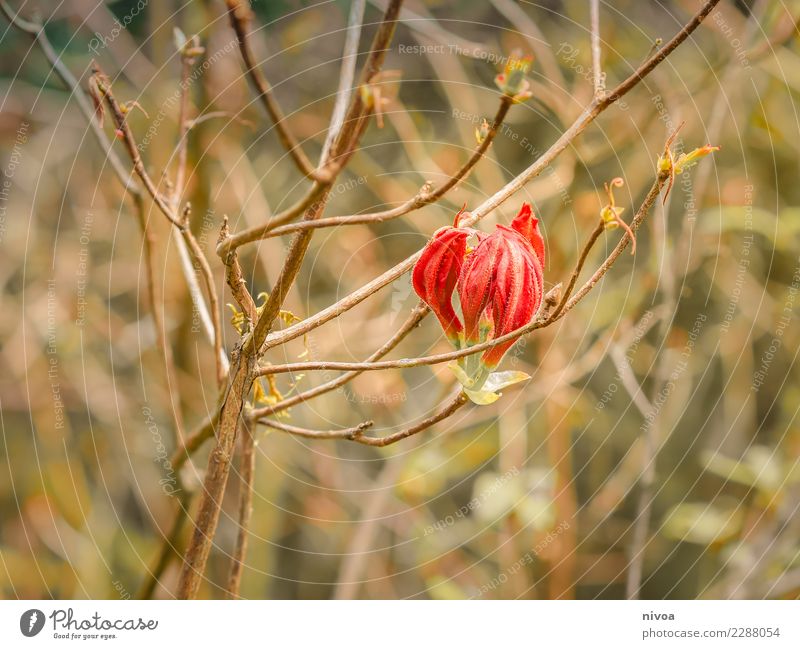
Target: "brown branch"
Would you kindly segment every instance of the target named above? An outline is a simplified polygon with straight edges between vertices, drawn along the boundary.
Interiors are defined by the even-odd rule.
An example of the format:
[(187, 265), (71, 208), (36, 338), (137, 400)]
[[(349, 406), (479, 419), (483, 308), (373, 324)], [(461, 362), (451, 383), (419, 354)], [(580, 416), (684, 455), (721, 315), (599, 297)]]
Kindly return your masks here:
[(604, 222), (600, 220), (584, 246), (579, 256), (575, 267), (571, 275), (560, 301), (548, 318), (550, 321), (556, 319), (565, 306), (579, 277), (589, 253), (596, 242), (604, 230), (605, 226)]
[(200, 269), (209, 300), (209, 305), (214, 325), (214, 350), (217, 384), (221, 387), (225, 381), (226, 371), (222, 361), (224, 354), (222, 339), (221, 308), (214, 281), (212, 269), (205, 255), (190, 228), (189, 221), (191, 206), (187, 201), (184, 210), (180, 232)]
[[(256, 305), (249, 291), (239, 262), (237, 253), (233, 249), (223, 258), (226, 268), (226, 280), (236, 301), (245, 317), (249, 323), (255, 323), (257, 316), (257, 310)], [(224, 215), (222, 227), (220, 231), (219, 240), (224, 240), (228, 235), (228, 218)]]
[(304, 428), (291, 425), (269, 419), (265, 419), (258, 422), (270, 428), (293, 435), (306, 438), (325, 439), (345, 439), (354, 440), (367, 429), (373, 425), (373, 421), (367, 421), (350, 428), (327, 430), (317, 430)]
[(363, 432), (373, 425), (373, 421), (368, 421), (351, 428), (322, 431), (306, 429), (267, 419), (258, 421), (263, 425), (290, 434), (307, 438), (322, 439), (347, 439), (364, 445), (381, 447), (393, 444), (428, 429), (434, 425), (450, 416), (468, 402), (467, 398), (459, 387), (455, 395), (441, 408), (434, 414), (426, 418), (417, 424), (394, 433), (383, 437), (365, 437)]
[(632, 240), (631, 234), (636, 232), (669, 178), (669, 172), (661, 172), (647, 194), (630, 225), (631, 233), (626, 232), (615, 248), (587, 282), (567, 302), (564, 308), (557, 317), (549, 321), (548, 324), (563, 317), (569, 311), (601, 280)]
[(229, 385), (220, 411), (216, 445), (210, 454), (193, 531), (184, 559), (178, 587), (178, 597), (182, 599), (194, 599), (197, 595), (213, 542), (213, 538), (217, 528), (236, 438), (236, 432), (245, 400), (252, 384), (253, 356), (242, 353), (241, 345), (237, 345), (232, 354), (231, 368), (229, 372)]
[(299, 143), (289, 128), (284, 114), (273, 94), (271, 87), (258, 66), (248, 42), (248, 29), (252, 14), (248, 4), (239, 0), (226, 0), (231, 25), (236, 34), (241, 55), (246, 68), (247, 75), (257, 95), (270, 117), (274, 125), (281, 143), (287, 150), (298, 169), (304, 176), (316, 179), (316, 169), (304, 152)]
[(136, 594), (135, 599), (144, 600), (151, 599), (162, 575), (173, 559), (179, 556), (179, 539), (185, 522), (188, 517), (188, 508), (192, 495), (183, 490), (177, 500), (177, 509), (169, 532), (163, 539), (159, 551), (145, 580), (140, 587)]
[(112, 93), (110, 81), (95, 62), (93, 66), (93, 80), (99, 92), (105, 100), (111, 111), (118, 135), (123, 143), (136, 172), (145, 188), (166, 218), (176, 227), (181, 228), (182, 224), (167, 200), (160, 192), (148, 174), (145, 168), (131, 129), (126, 118), (127, 109), (123, 109)]
[(155, 243), (151, 229), (148, 226), (142, 194), (134, 194), (133, 199), (140, 228), (142, 233), (144, 249), (147, 289), (149, 305), (153, 318), (153, 323), (156, 330), (156, 336), (157, 348), (164, 360), (166, 387), (170, 402), (175, 431), (174, 440), (176, 446), (182, 443), (185, 437), (184, 424), (181, 409), (180, 395), (172, 350), (166, 336), (164, 310), (155, 279), (156, 274)]
[(48, 39), (43, 27), (40, 23), (24, 20), (9, 7), (4, 0), (0, 0), (0, 9), (13, 26), (22, 32), (31, 36), (66, 87), (71, 91), (71, 95), (77, 102), (79, 107), (102, 150), (106, 154), (117, 177), (125, 189), (133, 196), (140, 195), (141, 191), (131, 180), (125, 166), (114, 151), (110, 142), (95, 118), (95, 112), (83, 89), (78, 81), (66, 66), (55, 51)]
[(188, 223), (190, 206), (187, 202), (183, 215), (179, 217), (168, 199), (160, 193), (144, 167), (134, 136), (126, 118), (127, 110), (120, 105), (113, 94), (109, 80), (96, 63), (93, 67), (93, 83), (110, 109), (115, 124), (139, 178), (149, 194), (164, 215), (178, 230), (200, 269), (208, 296), (212, 322), (214, 352), (218, 384), (223, 382), (226, 371), (222, 344), (221, 315), (212, 272), (209, 263), (192, 232)]
[(238, 598), (240, 593), (241, 579), (247, 552), (249, 526), (252, 513), (253, 485), (255, 465), (255, 444), (253, 432), (244, 420), (240, 424), (242, 431), (242, 443), (240, 463), (240, 474), (241, 480), (239, 498), (238, 523), (238, 529), (236, 546), (232, 557), (226, 595), (231, 598)]
[(720, 0), (707, 0), (701, 8), (683, 28), (668, 42), (651, 56), (626, 79), (607, 94), (602, 96), (601, 103), (607, 105), (616, 101), (628, 92), (674, 51), (705, 19)]
[[(694, 31), (720, 0), (708, 0), (703, 7), (681, 31), (663, 47), (652, 55), (628, 78), (610, 92), (593, 100), (567, 130), (553, 143), (549, 149), (525, 170), (469, 214), (465, 214), (461, 221), (462, 226), (471, 226), (504, 202), (528, 182), (542, 173), (556, 157), (572, 143), (601, 113), (635, 86)], [(357, 305), (410, 270), (421, 253), (417, 252), (347, 296), (312, 316), (297, 324), (270, 335), (265, 342), (265, 351), (301, 336), (335, 318)]]
[[(188, 153), (188, 133), (190, 126), (188, 116), (189, 85), (188, 81), (192, 66), (196, 58), (187, 51), (190, 42), (187, 41), (181, 51), (181, 73), (178, 124), (179, 129), (177, 145), (177, 161), (175, 177), (172, 190), (172, 201), (173, 210), (178, 211), (184, 188)], [(199, 48), (199, 41), (196, 36), (190, 39), (193, 48)]]
[(498, 132), (513, 101), (510, 97), (503, 95), (500, 106), (486, 135), (467, 161), (446, 181), (432, 190), (427, 190), (427, 185), (409, 200), (394, 208), (366, 214), (331, 217), (276, 227), (264, 227), (262, 238), (274, 237), (297, 231), (357, 224), (379, 223), (401, 217), (439, 200), (461, 181), (485, 154)]
[[(293, 406), (331, 391), (347, 383), (360, 375), (361, 371), (351, 371), (323, 384), (282, 400), (276, 404), (253, 410), (251, 414), (253, 418), (259, 419), (285, 410)], [(378, 360), (394, 349), (411, 331), (417, 327), (422, 320), (431, 311), (424, 303), (419, 302), (407, 319), (389, 340), (365, 360), (369, 362)]]
[(424, 431), (455, 413), (459, 409), (466, 404), (468, 400), (460, 387), (453, 398), (434, 414), (418, 423), (395, 433), (382, 437), (376, 438), (366, 437), (359, 435), (353, 438), (353, 441), (363, 444), (371, 446), (383, 447), (395, 443)]
[(283, 211), (272, 217), (263, 224), (254, 226), (236, 234), (228, 236), (218, 244), (217, 253), (221, 256), (242, 245), (265, 238), (270, 231), (292, 220), (309, 208), (320, 199), (327, 185), (314, 181), (306, 194), (295, 203)]

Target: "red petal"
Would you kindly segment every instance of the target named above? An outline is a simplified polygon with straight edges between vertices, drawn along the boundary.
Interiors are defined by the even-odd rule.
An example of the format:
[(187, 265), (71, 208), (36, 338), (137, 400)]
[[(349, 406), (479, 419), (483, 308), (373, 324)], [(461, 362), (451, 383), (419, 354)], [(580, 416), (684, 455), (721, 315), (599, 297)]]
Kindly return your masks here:
[(438, 231), (424, 249), (413, 270), (412, 277), (412, 284), (419, 297), (427, 303), (439, 320), (447, 336), (454, 339), (462, 329), (462, 325), (452, 306), (452, 296), (463, 264), (466, 251), (466, 241), (470, 233), (470, 230), (447, 227)]
[(545, 244), (538, 227), (538, 219), (533, 215), (531, 207), (529, 203), (523, 203), (518, 214), (512, 222), (510, 226), (528, 240), (533, 248), (539, 260), (540, 265), (544, 268), (545, 260)]
[(482, 238), (474, 250), (467, 259), (462, 269), (458, 284), (458, 289), (464, 324), (466, 340), (472, 344), (479, 342), (480, 320), (484, 310), (491, 299), (494, 281), (494, 269), (501, 242), (501, 236), (496, 232)]

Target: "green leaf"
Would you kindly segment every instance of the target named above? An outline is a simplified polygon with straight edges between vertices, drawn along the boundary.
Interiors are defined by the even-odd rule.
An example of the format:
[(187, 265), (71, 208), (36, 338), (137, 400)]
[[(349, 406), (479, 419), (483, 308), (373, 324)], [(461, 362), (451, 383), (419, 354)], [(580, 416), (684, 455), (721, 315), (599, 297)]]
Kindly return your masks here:
[(529, 374), (519, 371), (503, 371), (490, 374), (480, 390), (471, 390), (465, 386), (464, 391), (473, 403), (480, 405), (485, 405), (490, 404), (498, 400), (502, 394), (498, 391), (504, 388), (526, 380), (530, 378)]

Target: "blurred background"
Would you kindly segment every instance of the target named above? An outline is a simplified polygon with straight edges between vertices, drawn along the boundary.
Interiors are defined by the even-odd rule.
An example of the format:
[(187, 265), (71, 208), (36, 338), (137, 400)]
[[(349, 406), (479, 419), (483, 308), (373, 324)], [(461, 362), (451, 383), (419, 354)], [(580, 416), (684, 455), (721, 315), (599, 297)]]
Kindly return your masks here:
[[(524, 199), (533, 203), (547, 242), (546, 286), (565, 281), (606, 200), (603, 184), (621, 176), (616, 198), (628, 221), (653, 180), (666, 136), (683, 121), (677, 146), (721, 145), (721, 151), (678, 177), (665, 205), (659, 201), (639, 234), (636, 256), (625, 254), (592, 293), (564, 319), (518, 343), (502, 364), (532, 375), (492, 405), (466, 407), (428, 432), (381, 450), (342, 441), (306, 440), (258, 428), (254, 510), (241, 595), (253, 598), (621, 598), (640, 589), (641, 598), (792, 598), (800, 595), (798, 314), (800, 278), (798, 2), (722, 0), (701, 28), (619, 104), (611, 107), (542, 174), (482, 222), (483, 230), (510, 221)], [(155, 239), (156, 279), (177, 372), (168, 386), (149, 307), (141, 232), (133, 208), (76, 104), (32, 39), (0, 20), (0, 183), (0, 431), (0, 595), (5, 598), (135, 598), (168, 532), (177, 504), (168, 456), (175, 449), (175, 406), (187, 432), (215, 410), (214, 357), (181, 273), (176, 242), (163, 216), (149, 204), (146, 213)], [(403, 203), (427, 181), (439, 182), (460, 167), (475, 146), (475, 127), (498, 108), (494, 77), (514, 49), (534, 55), (530, 101), (514, 106), (485, 159), (448, 198), (395, 221), (318, 230), (286, 308), (302, 319), (338, 300), (421, 247), (464, 204), (475, 208), (548, 148), (592, 98), (588, 2), (408, 0), (385, 64), (399, 75), (379, 129), (373, 122), (334, 191), (325, 216), (373, 211)], [(223, 303), (232, 302), (214, 246), (224, 214), (234, 232), (259, 223), (297, 200), (307, 189), (247, 85), (222, 1), (64, 0), (56, 3), (8, 0), (25, 18), (40, 16), (55, 50), (85, 89), (93, 59), (103, 66), (119, 99), (140, 102), (129, 119), (153, 178), (174, 167), (180, 65), (172, 30), (199, 35), (205, 50), (188, 89), (192, 117), (205, 116), (190, 132), (187, 198), (193, 204), (192, 228), (209, 256)], [(253, 1), (252, 45), (293, 129), (313, 160), (319, 157), (335, 97), (349, 2)], [(282, 422), (314, 428), (338, 428), (374, 418), (379, 435), (425, 418), (454, 386), (454, 375), (442, 365), (364, 374), (341, 389), (291, 409)], [(397, 329), (417, 302), (406, 275), (343, 316), (268, 355), (271, 362), (365, 359)], [(600, 2), (602, 60), (609, 88), (626, 77), (661, 40), (669, 40), (701, 5), (694, 0), (643, 2)], [(239, 475), (235, 464), (202, 596), (221, 598), (236, 537)], [(278, 237), (242, 249), (242, 262), (254, 295), (271, 290), (290, 239)], [(389, 358), (448, 351), (437, 322), (428, 317)], [(277, 380), (284, 396), (331, 380), (337, 373), (314, 372)], [(207, 443), (181, 471), (183, 490), (198, 489), (208, 454)], [(587, 262), (587, 277), (619, 240), (620, 230), (605, 232)], [(381, 13), (382, 0), (366, 4), (360, 63)], [(179, 563), (172, 559), (153, 595), (173, 596)], [(225, 308), (225, 347), (230, 351), (238, 337)]]

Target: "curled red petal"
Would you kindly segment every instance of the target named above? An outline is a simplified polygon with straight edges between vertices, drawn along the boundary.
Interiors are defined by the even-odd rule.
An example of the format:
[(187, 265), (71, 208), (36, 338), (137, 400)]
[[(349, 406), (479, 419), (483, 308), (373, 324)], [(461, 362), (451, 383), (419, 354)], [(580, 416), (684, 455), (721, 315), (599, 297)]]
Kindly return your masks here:
[(438, 318), (445, 333), (452, 340), (456, 340), (463, 327), (452, 305), (452, 297), (463, 265), (466, 252), (467, 240), (471, 230), (448, 227), (438, 231), (425, 247), (412, 272), (412, 284), (417, 294), (431, 309)]
[(542, 268), (544, 268), (545, 262), (545, 247), (544, 240), (539, 231), (538, 220), (533, 214), (531, 206), (527, 203), (523, 203), (516, 217), (511, 223), (511, 228), (519, 233), (530, 242)]

